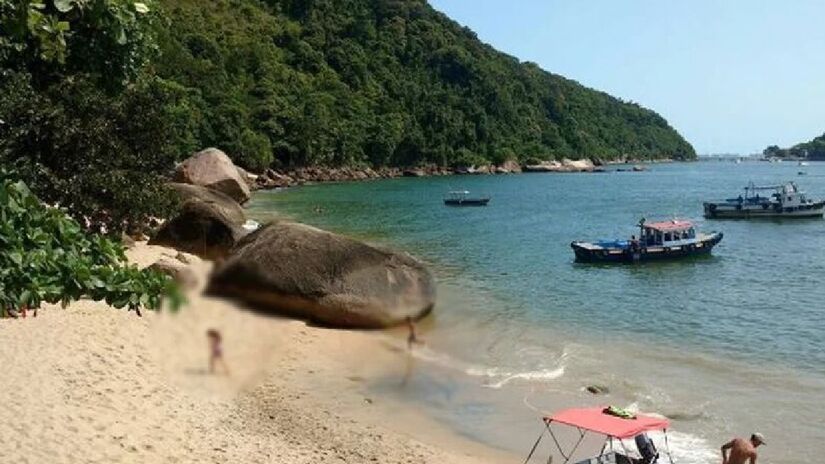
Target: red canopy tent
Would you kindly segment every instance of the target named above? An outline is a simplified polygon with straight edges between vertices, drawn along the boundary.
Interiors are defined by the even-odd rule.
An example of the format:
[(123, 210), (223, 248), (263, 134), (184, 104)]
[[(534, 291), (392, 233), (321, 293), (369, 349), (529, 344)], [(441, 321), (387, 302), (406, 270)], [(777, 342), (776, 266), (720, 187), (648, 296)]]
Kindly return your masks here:
[[(601, 454), (596, 458), (597, 462), (606, 462), (598, 458), (604, 456), (609, 442), (610, 450), (613, 454), (613, 439), (618, 440), (627, 455), (628, 451), (622, 440), (636, 437), (641, 434), (652, 431), (661, 431), (665, 433), (665, 444), (667, 445), (667, 430), (670, 424), (668, 419), (640, 414), (629, 414), (611, 407), (569, 408), (543, 418), (546, 430), (542, 432), (526, 459), (525, 464), (530, 460), (537, 448), (545, 432), (549, 433), (567, 464), (589, 431), (606, 437)], [(551, 427), (552, 422), (577, 428), (580, 437), (568, 454), (564, 452)], [(625, 457), (626, 462), (642, 462)], [(668, 448), (667, 454), (672, 464), (673, 460)], [(654, 462), (659, 457), (657, 452), (655, 460), (645, 462)]]
[(632, 420), (604, 413), (605, 407), (595, 407), (593, 408), (576, 408), (564, 410), (543, 419), (548, 423), (556, 422), (598, 433), (611, 437), (621, 439), (632, 438), (644, 432), (651, 431), (663, 431), (669, 427), (669, 420), (652, 416), (636, 415)]

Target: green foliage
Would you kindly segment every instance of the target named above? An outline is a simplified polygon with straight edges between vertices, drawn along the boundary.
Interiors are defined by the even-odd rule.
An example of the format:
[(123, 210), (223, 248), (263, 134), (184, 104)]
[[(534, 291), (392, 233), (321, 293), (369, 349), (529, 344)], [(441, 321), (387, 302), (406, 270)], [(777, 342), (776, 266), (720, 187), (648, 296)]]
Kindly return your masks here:
[(164, 217), (174, 210), (173, 198), (163, 186), (161, 175), (171, 169), (182, 146), (194, 149), (194, 142), (186, 125), (191, 122), (184, 92), (180, 87), (157, 79), (143, 79), (112, 96), (81, 75), (65, 79), (39, 91), (32, 86), (30, 76), (22, 73), (0, 73), (0, 165), (13, 167), (43, 201), (66, 208), (73, 217), (88, 220), (90, 228), (112, 232), (140, 228), (151, 216)]
[(619, 157), (691, 159), (695, 150), (656, 113), (546, 72), (531, 63), (522, 63), (480, 42), (474, 34), (418, 0), (211, 0), (208, 9), (198, 0), (160, 0), (160, 4), (174, 26), (159, 32), (161, 55), (155, 66), (161, 76), (194, 90), (199, 97), (192, 102), (204, 116), (197, 130), (199, 146), (219, 146), (251, 169), (265, 159), (248, 155), (250, 145), (261, 147), (251, 151), (263, 153), (267, 138), (279, 165), (414, 165), (425, 164), (456, 165), (470, 160), (481, 163), (511, 158)]
[(775, 145), (769, 146), (763, 151), (763, 155), (767, 157), (789, 157), (804, 158), (812, 160), (825, 160), (825, 134), (823, 134), (811, 140), (811, 141), (798, 144), (786, 149), (783, 149)]
[(0, 0), (0, 67), (28, 72), (37, 77), (39, 82), (44, 84), (60, 80), (67, 73), (82, 73), (92, 75), (100, 84), (110, 88), (117, 88), (124, 85), (138, 74), (156, 49), (149, 25), (154, 16), (150, 8), (151, 0), (140, 2), (129, 0)]
[(158, 309), (167, 298), (175, 309), (182, 300), (172, 279), (158, 272), (141, 270), (127, 263), (122, 245), (104, 237), (85, 234), (81, 227), (61, 210), (45, 206), (33, 195), (22, 181), (14, 181), (5, 173), (0, 171), (0, 306), (18, 308), (24, 306), (36, 309), (42, 302), (67, 304), (71, 301), (86, 297), (99, 301), (104, 300), (113, 307), (137, 310), (141, 308)]

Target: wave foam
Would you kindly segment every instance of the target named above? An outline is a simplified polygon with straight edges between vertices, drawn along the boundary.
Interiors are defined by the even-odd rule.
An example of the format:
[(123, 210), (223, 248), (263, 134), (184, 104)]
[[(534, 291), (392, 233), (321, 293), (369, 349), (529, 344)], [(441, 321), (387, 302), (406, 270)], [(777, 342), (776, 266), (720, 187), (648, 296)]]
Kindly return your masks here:
[(471, 364), (455, 359), (444, 353), (437, 352), (425, 346), (412, 351), (412, 355), (417, 358), (443, 367), (462, 372), (468, 376), (489, 378), (489, 382), (483, 385), (489, 388), (498, 389), (515, 380), (523, 380), (533, 382), (545, 382), (557, 379), (564, 375), (567, 355), (566, 351), (561, 355), (556, 366), (530, 371), (519, 371), (508, 369)]

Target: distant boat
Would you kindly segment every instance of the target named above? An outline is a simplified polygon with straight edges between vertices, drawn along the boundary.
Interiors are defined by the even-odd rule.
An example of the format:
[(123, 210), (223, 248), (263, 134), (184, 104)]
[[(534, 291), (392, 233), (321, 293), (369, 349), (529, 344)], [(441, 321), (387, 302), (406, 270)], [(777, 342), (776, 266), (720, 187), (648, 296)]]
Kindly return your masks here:
[(800, 161), (798, 165), (801, 166), (809, 166), (809, 163), (804, 161)]
[[(808, 199), (805, 193), (799, 190), (795, 183), (789, 182), (783, 185), (765, 186), (756, 186), (751, 182), (745, 189), (745, 195), (721, 201), (704, 203), (704, 217), (717, 219), (726, 218), (779, 218), (783, 217), (798, 218), (822, 217), (825, 210), (825, 201)], [(773, 191), (769, 195), (765, 196), (759, 194), (763, 191)], [(805, 175), (800, 170), (799, 175)]]
[(485, 206), (489, 203), (490, 199), (489, 197), (470, 197), (470, 192), (465, 190), (463, 191), (449, 191), (443, 200), (445, 205), (450, 206)]
[(697, 233), (693, 223), (689, 221), (677, 220), (647, 223), (643, 218), (639, 223), (640, 233), (639, 238), (606, 240), (593, 242), (577, 241), (571, 243), (577, 261), (581, 262), (626, 263), (681, 258), (699, 255), (709, 254), (714, 246), (722, 240), (723, 236), (722, 232), (713, 232), (709, 234)]

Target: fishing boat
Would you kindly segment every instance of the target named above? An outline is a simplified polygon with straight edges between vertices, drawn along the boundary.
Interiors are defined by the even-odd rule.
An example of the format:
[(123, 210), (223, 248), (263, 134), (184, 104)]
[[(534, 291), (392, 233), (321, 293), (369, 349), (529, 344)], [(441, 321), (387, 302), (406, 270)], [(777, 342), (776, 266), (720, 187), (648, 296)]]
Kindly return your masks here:
[(449, 191), (443, 200), (445, 205), (450, 206), (485, 206), (489, 203), (490, 199), (489, 197), (470, 197), (470, 192), (465, 190), (463, 191)]
[[(717, 219), (728, 218), (803, 218), (822, 217), (825, 210), (825, 200), (811, 200), (792, 182), (788, 182), (782, 185), (764, 186), (756, 186), (751, 182), (745, 189), (745, 194), (738, 197), (715, 202), (704, 202), (704, 217)], [(766, 195), (761, 192), (771, 192)]]
[(582, 241), (575, 241), (571, 243), (577, 261), (591, 263), (627, 263), (682, 258), (693, 256), (709, 254), (714, 246), (722, 240), (723, 236), (722, 232), (713, 232), (709, 234), (697, 233), (693, 223), (685, 220), (673, 220), (647, 223), (643, 218), (639, 223), (640, 234), (638, 239), (633, 235), (630, 240), (617, 239), (592, 242)]
[[(554, 453), (563, 464), (656, 464), (666, 456), (670, 464), (674, 463), (668, 440), (667, 432), (670, 424), (667, 419), (650, 415), (635, 414), (619, 408), (609, 407), (572, 408), (560, 411), (550, 416), (543, 417), (544, 428), (528, 454), (525, 464), (530, 463), (537, 451), (543, 452), (539, 445), (544, 437), (549, 435), (552, 439), (550, 443), (550, 458), (545, 462), (553, 462)], [(661, 453), (647, 433), (663, 433), (662, 451)], [(572, 445), (562, 446), (565, 441), (559, 437), (573, 437)]]

